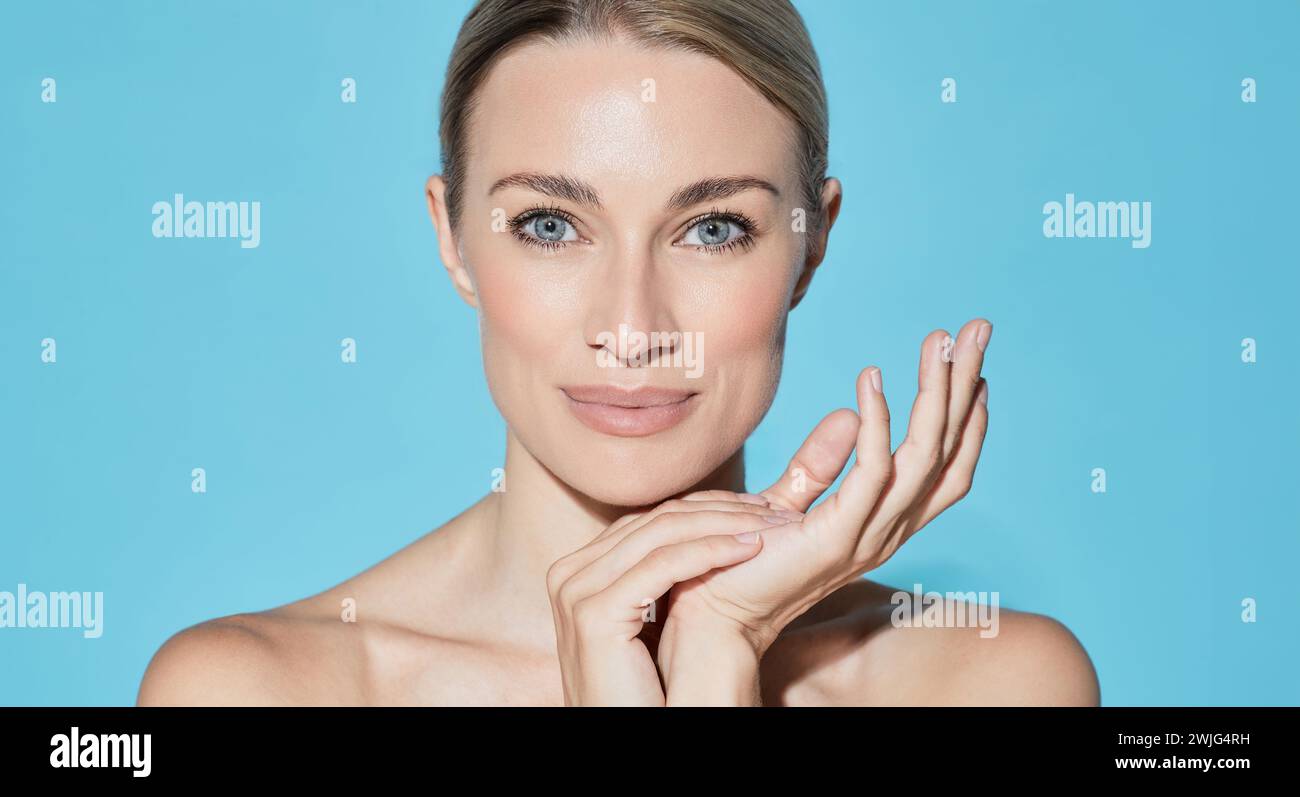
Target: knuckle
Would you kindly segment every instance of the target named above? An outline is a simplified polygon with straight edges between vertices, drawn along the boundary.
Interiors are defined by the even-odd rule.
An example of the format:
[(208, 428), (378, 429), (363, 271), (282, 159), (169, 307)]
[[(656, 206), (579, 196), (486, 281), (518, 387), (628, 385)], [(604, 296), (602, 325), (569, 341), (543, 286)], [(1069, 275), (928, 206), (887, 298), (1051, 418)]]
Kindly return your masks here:
[(549, 567), (546, 576), (546, 584), (550, 595), (555, 596), (559, 593), (563, 584), (567, 581), (569, 574), (569, 568), (565, 557), (558, 560)]
[(690, 505), (686, 500), (680, 498), (673, 499), (664, 503), (659, 506), (658, 510), (661, 514), (675, 514), (690, 510)]
[(666, 511), (656, 515), (643, 527), (642, 531), (649, 534), (660, 534), (671, 528), (674, 523), (677, 522), (684, 513), (675, 511)]
[(673, 560), (673, 551), (668, 547), (661, 547), (655, 549), (645, 556), (643, 560), (647, 567), (657, 570), (665, 567)]
[(907, 450), (907, 461), (916, 461), (916, 467), (927, 473), (932, 473), (941, 464), (942, 454), (941, 443), (937, 441), (922, 441), (910, 435), (905, 441), (903, 445)]
[(858, 463), (865, 472), (867, 484), (877, 488), (882, 488), (890, 483), (893, 477), (893, 462), (891, 457), (879, 455), (875, 455)]
[(570, 612), (574, 628), (580, 631), (592, 628), (599, 618), (599, 607), (591, 596), (581, 599), (574, 603)]
[(955, 500), (962, 500), (972, 492), (974, 472), (967, 472), (957, 484)]
[(572, 580), (566, 580), (558, 585), (552, 593), (555, 603), (560, 607), (569, 611), (581, 601), (580, 596), (576, 594), (575, 585)]

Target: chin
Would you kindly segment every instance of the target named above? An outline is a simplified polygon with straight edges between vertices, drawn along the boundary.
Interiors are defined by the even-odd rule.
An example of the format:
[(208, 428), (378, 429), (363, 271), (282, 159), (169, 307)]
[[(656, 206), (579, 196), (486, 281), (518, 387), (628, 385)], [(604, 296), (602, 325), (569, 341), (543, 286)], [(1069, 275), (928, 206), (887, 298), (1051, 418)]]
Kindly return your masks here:
[[(680, 440), (653, 441), (647, 438), (592, 441), (579, 438), (577, 443), (562, 454), (556, 467), (547, 467), (572, 489), (599, 503), (611, 506), (635, 508), (649, 506), (690, 490), (708, 477), (729, 458), (726, 452), (703, 452), (692, 450)], [(697, 436), (694, 448), (700, 444)]]
[(592, 500), (604, 506), (625, 508), (630, 511), (655, 505), (662, 502), (681, 490), (659, 485), (635, 485), (602, 482), (570, 486)]

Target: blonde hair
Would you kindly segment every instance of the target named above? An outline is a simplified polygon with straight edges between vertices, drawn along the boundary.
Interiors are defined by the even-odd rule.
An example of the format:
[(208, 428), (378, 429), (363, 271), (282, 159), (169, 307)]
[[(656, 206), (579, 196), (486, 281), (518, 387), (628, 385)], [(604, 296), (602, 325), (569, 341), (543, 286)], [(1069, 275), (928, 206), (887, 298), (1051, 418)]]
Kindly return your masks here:
[(583, 37), (606, 38), (621, 34), (638, 43), (695, 52), (714, 57), (730, 67), (795, 122), (801, 152), (799, 177), (810, 234), (820, 225), (820, 198), (827, 167), (829, 113), (819, 63), (801, 16), (788, 0), (480, 0), (463, 22), (450, 57), (442, 97), (440, 123), (441, 160), (451, 224), (457, 228), (461, 209), (469, 121), (475, 102), (475, 92), (494, 63), (513, 47), (534, 39), (559, 42)]

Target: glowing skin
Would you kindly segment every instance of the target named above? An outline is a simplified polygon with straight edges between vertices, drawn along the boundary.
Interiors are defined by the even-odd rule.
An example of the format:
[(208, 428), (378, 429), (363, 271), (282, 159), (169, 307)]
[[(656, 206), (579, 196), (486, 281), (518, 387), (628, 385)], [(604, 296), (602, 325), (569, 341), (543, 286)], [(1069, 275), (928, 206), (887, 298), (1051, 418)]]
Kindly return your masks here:
[[(796, 281), (803, 270), (804, 236), (791, 230), (791, 210), (800, 205), (792, 122), (721, 63), (702, 56), (645, 51), (611, 65), (606, 47), (566, 47), (567, 79), (556, 82), (554, 46), (533, 45), (515, 52), (494, 69), (481, 89), (468, 165), (458, 252), (443, 258), (462, 284), (469, 281), (480, 316), (484, 364), (492, 393), (512, 432), (511, 466), (522, 456), (519, 445), (567, 484), (599, 502), (620, 506), (646, 505), (697, 485), (738, 450), (771, 404), (780, 372), (787, 315)], [(695, 391), (692, 412), (668, 429), (631, 440), (597, 433), (574, 418), (560, 386), (600, 384)], [(681, 369), (654, 367), (612, 369), (599, 367), (600, 335), (618, 332), (621, 323), (639, 332), (683, 332), (703, 341), (704, 373), (688, 380)], [(509, 231), (493, 231), (496, 208), (511, 220), (536, 205), (558, 208), (575, 223), (549, 218), (569, 239), (556, 248), (528, 247)], [(684, 242), (705, 240), (686, 223), (716, 208), (741, 213), (759, 225), (746, 249), (731, 230), (730, 250), (712, 253)], [(601, 209), (513, 184), (488, 193), (497, 181), (519, 173), (561, 175), (581, 180), (599, 193)], [(705, 178), (742, 176), (766, 180), (781, 196), (755, 186), (726, 197), (671, 210), (665, 208), (675, 191)], [(641, 99), (647, 74), (657, 81), (654, 102)]]
[[(430, 178), (426, 193), (442, 260), (455, 288), (477, 313), (487, 382), (506, 423), (506, 487), (381, 563), (325, 592), (269, 611), (221, 618), (176, 634), (156, 655), (141, 687), (139, 703), (583, 704), (774, 703), (797, 705), (1096, 703), (1099, 697), (1091, 662), (1068, 630), (1046, 617), (1003, 610), (997, 638), (981, 639), (976, 628), (894, 628), (888, 620), (892, 589), (860, 579), (970, 488), (988, 417), (981, 368), (992, 325), (970, 320), (947, 348), (938, 329), (922, 342), (918, 395), (903, 444), (891, 454), (888, 412), (876, 368), (858, 377), (858, 413), (840, 409), (817, 424), (780, 481), (755, 496), (744, 493), (742, 445), (768, 409), (781, 373), (787, 316), (807, 290), (841, 200), (838, 180), (826, 180), (818, 209), (826, 221), (817, 240), (791, 227), (792, 211), (802, 207), (793, 124), (724, 64), (698, 54), (645, 48), (621, 41), (525, 45), (506, 54), (481, 84), (471, 125), (460, 225), (452, 230), (442, 178)], [(670, 363), (675, 346), (626, 350), (609, 342), (622, 325), (641, 332), (682, 332), (703, 340), (703, 366), (695, 379)], [(680, 189), (713, 178), (743, 178), (730, 195), (673, 205)], [(838, 491), (809, 511), (856, 450), (857, 462)], [(345, 600), (357, 607), (358, 623), (338, 622)], [(568, 196), (537, 175), (568, 178)], [(646, 77), (654, 79), (654, 102), (644, 99)], [(754, 226), (734, 239), (731, 223)]]

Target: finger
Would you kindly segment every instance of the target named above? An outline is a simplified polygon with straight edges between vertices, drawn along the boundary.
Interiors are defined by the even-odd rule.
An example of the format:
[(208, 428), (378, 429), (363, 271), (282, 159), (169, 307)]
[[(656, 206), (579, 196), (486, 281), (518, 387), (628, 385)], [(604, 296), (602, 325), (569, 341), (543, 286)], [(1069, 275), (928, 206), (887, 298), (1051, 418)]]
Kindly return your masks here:
[(644, 608), (668, 592), (675, 584), (698, 577), (715, 569), (736, 564), (753, 557), (761, 548), (761, 535), (755, 532), (750, 543), (730, 534), (714, 535), (653, 549), (601, 592), (581, 602), (575, 609), (575, 621), (584, 622), (578, 615), (591, 613), (594, 618), (603, 618), (626, 623), (628, 636), (633, 636), (641, 630)]
[(936, 330), (927, 336), (923, 345), (919, 369), (919, 390), (911, 411), (907, 436), (894, 454), (894, 479), (879, 510), (883, 517), (895, 517), (915, 504), (938, 475), (942, 465), (942, 440), (946, 423), (950, 374), (950, 356), (952, 341), (944, 330)]
[(953, 351), (949, 400), (942, 458), (945, 463), (949, 461), (961, 437), (965, 421), (968, 416), (980, 380), (984, 353), (992, 333), (992, 324), (985, 319), (978, 318), (969, 322), (959, 331)]
[(682, 496), (681, 500), (694, 501), (735, 501), (765, 506), (769, 503), (768, 499), (761, 495), (745, 493), (738, 493), (725, 490), (716, 489), (699, 491)]
[[(743, 493), (730, 493), (726, 490), (706, 490), (679, 498), (670, 499), (647, 511), (621, 517), (592, 539), (593, 541), (624, 534), (649, 522), (665, 512), (682, 512), (690, 510), (712, 510), (712, 508), (729, 508), (738, 512), (750, 511), (767, 506), (767, 498), (760, 498), (756, 502), (753, 496), (748, 499), (737, 498)], [(705, 494), (718, 496), (718, 498), (706, 498)]]
[(920, 523), (914, 528), (920, 528), (968, 494), (973, 483), (974, 475), (987, 431), (988, 421), (987, 399), (988, 395), (987, 380), (981, 379), (974, 403), (964, 424), (963, 435), (954, 454), (953, 459), (919, 509)]
[[(736, 500), (710, 501), (680, 498), (666, 501), (647, 511), (623, 516), (602, 531), (583, 547), (570, 553), (554, 564), (550, 577), (564, 582), (573, 574), (607, 551), (623, 537), (668, 512), (703, 511), (730, 511), (755, 513), (766, 509), (766, 502), (760, 503)], [(736, 496), (725, 491), (715, 491), (730, 496)]]
[[(879, 368), (871, 367), (860, 373), (857, 384), (857, 396), (861, 421), (857, 437), (855, 462), (838, 491), (826, 504), (835, 515), (836, 526), (852, 530), (855, 537), (861, 533), (881, 494), (893, 479), (893, 459), (891, 453), (890, 413), (882, 389), (882, 376)], [(820, 507), (812, 513), (819, 514)]]
[(838, 477), (852, 453), (859, 424), (857, 415), (848, 409), (839, 409), (826, 416), (813, 430), (795, 454), (781, 478), (761, 493), (774, 505), (801, 512), (807, 511), (812, 504)]
[(723, 511), (694, 511), (665, 514), (626, 535), (601, 555), (572, 576), (566, 587), (579, 596), (594, 594), (606, 588), (655, 549), (715, 535), (731, 535), (762, 530), (789, 523), (794, 519), (795, 512), (784, 518), (773, 511), (764, 514), (745, 512)]
[[(646, 512), (622, 518), (601, 532), (587, 546), (592, 554), (604, 553), (614, 542), (666, 513), (700, 511), (726, 511), (756, 513), (769, 511), (766, 504), (733, 500), (706, 500), (681, 498), (666, 501)], [(609, 544), (598, 546), (601, 541)]]
[(645, 517), (649, 513), (647, 512), (631, 513), (621, 517), (600, 532), (594, 539), (600, 539), (614, 533)]

